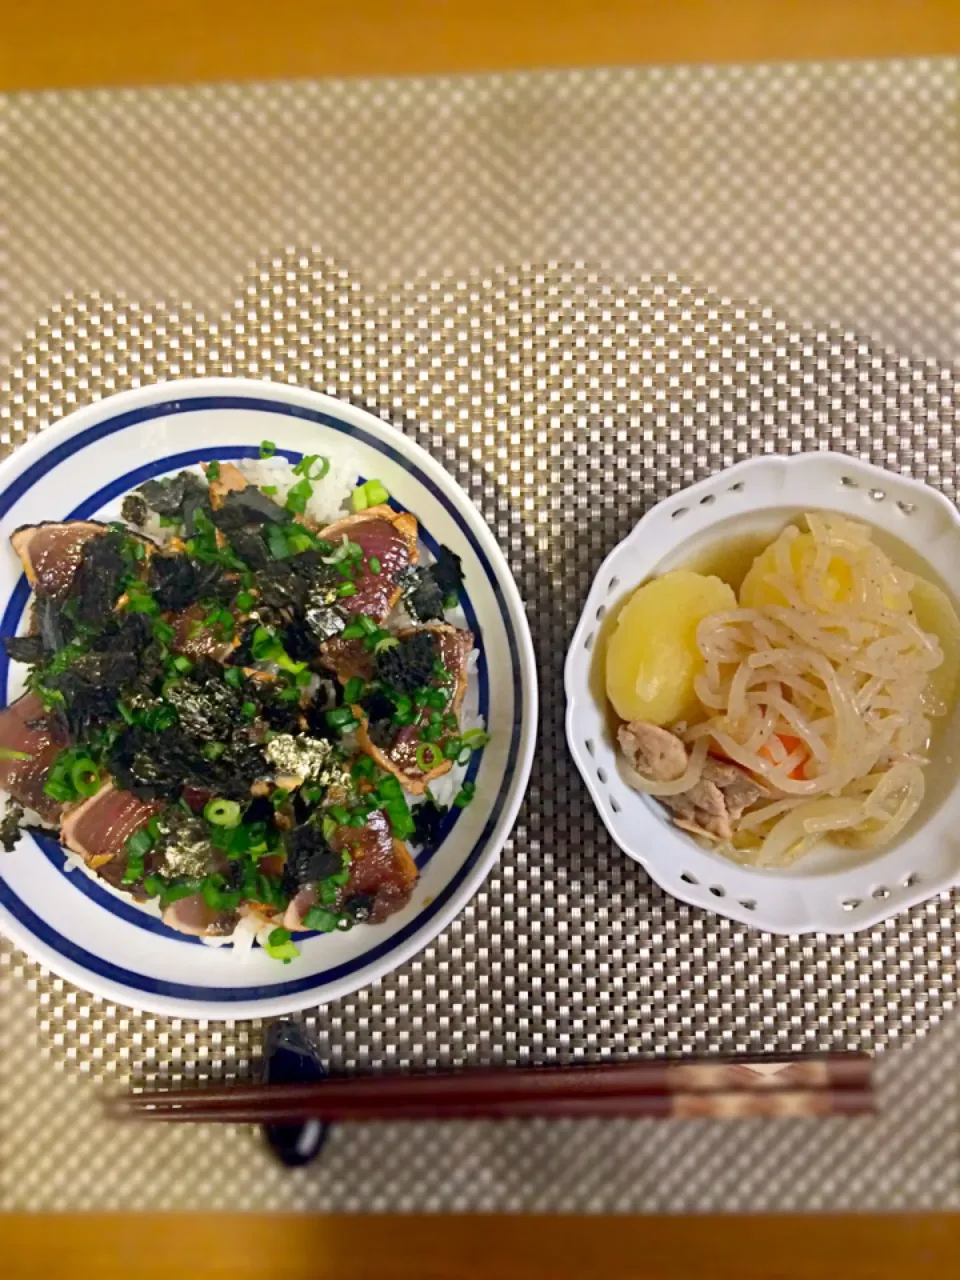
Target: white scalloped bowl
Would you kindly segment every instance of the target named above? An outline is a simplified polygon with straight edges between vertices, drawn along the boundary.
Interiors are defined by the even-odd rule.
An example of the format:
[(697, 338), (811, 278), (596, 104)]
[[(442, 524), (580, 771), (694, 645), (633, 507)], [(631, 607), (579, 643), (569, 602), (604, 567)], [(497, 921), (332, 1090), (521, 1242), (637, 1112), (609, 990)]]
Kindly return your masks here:
[(932, 578), (956, 601), (960, 598), (960, 514), (941, 493), (921, 483), (836, 453), (810, 453), (787, 457), (773, 455), (744, 462), (661, 501), (607, 557), (596, 576), (568, 652), (565, 672), (567, 738), (572, 755), (614, 840), (666, 891), (686, 902), (773, 933), (847, 933), (866, 928), (960, 882), (960, 792), (954, 771), (960, 758), (960, 715), (955, 709), (936, 735), (923, 806), (901, 837), (888, 848), (867, 854), (825, 842), (788, 868), (772, 870), (741, 866), (701, 846), (673, 825), (660, 805), (630, 789), (617, 770), (612, 714), (605, 699), (603, 675), (604, 621), (645, 579), (681, 565), (712, 572), (708, 562), (722, 547), (756, 538), (757, 550), (795, 516), (814, 509), (837, 511), (872, 525), (876, 541), (900, 564)]

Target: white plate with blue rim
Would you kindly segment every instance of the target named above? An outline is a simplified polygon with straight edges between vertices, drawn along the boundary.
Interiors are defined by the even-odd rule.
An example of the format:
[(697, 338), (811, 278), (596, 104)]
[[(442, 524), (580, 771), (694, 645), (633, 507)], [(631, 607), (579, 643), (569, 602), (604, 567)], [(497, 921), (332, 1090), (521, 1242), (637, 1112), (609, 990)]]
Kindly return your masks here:
[[(537, 691), (535, 660), (524, 609), (507, 563), (484, 520), (460, 487), (423, 449), (400, 432), (360, 409), (297, 387), (238, 379), (195, 379), (125, 392), (80, 410), (40, 433), (0, 465), (0, 634), (13, 635), (26, 627), (30, 590), (9, 539), (18, 526), (49, 520), (118, 518), (123, 496), (145, 482), (206, 461), (256, 458), (265, 438), (290, 460), (347, 447), (357, 456), (358, 480), (375, 476), (387, 487), (395, 505), (417, 516), (423, 546), (448, 545), (463, 560), (464, 582), (460, 602), (479, 649), (471, 696), (489, 731), (490, 743), (471, 762), (467, 777), (476, 787), (471, 804), (449, 812), (438, 844), (417, 855), (419, 879), (409, 904), (380, 925), (365, 924), (343, 933), (298, 936), (300, 957), (284, 966), (257, 947), (242, 954), (171, 931), (155, 917), (69, 864), (53, 835), (25, 834), (12, 854), (0, 853), (0, 930), (31, 957), (95, 995), (153, 1013), (208, 1019), (238, 1019), (276, 1015), (341, 998), (389, 973), (425, 947), (466, 905), (492, 869), (515, 820), (529, 777), (536, 737)], [(0, 654), (0, 695), (6, 706), (21, 693), (26, 670)]]

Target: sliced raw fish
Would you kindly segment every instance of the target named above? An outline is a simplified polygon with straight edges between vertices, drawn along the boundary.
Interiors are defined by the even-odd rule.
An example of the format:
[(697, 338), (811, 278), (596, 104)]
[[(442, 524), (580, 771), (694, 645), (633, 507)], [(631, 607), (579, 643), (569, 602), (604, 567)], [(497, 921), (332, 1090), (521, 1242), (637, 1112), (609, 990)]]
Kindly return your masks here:
[(80, 855), (91, 869), (97, 869), (124, 852), (127, 840), (161, 810), (162, 805), (143, 801), (129, 792), (118, 790), (108, 781), (96, 794), (70, 810), (63, 817), (61, 828), (61, 840), (67, 847)]
[(337, 851), (349, 851), (352, 857), (349, 880), (340, 892), (343, 905), (358, 894), (371, 898), (368, 920), (379, 923), (408, 903), (417, 878), (416, 865), (405, 843), (393, 837), (389, 819), (381, 809), (368, 815), (364, 828), (340, 827), (330, 838), (331, 847)]
[(236, 637), (225, 641), (212, 626), (204, 626), (203, 621), (209, 611), (198, 603), (169, 618), (175, 634), (169, 646), (173, 651), (195, 660), (206, 656), (222, 662), (237, 645)]
[(86, 521), (46, 522), (36, 525), (22, 526), (13, 533), (11, 540), (14, 549), (21, 560), (29, 583), (40, 594), (59, 598), (67, 592), (82, 560), (84, 547), (90, 540), (107, 532), (107, 525)]
[[(422, 729), (429, 719), (432, 709), (425, 709), (418, 722), (400, 727), (392, 741), (379, 746), (371, 740), (367, 718), (358, 707), (360, 723), (357, 733), (357, 742), (361, 749), (372, 757), (380, 767), (394, 774), (406, 789), (413, 794), (423, 794), (430, 781), (448, 772), (453, 767), (453, 761), (445, 758), (431, 769), (425, 770), (420, 767), (417, 756), (422, 739)], [(436, 635), (439, 660), (454, 677), (443, 713), (458, 715), (468, 683), (467, 661), (474, 644), (473, 633), (445, 624), (432, 624), (425, 627), (408, 629), (398, 634), (403, 639), (423, 631)], [(432, 744), (442, 751), (444, 744), (459, 733), (459, 725)]]
[[(409, 899), (417, 878), (416, 865), (405, 843), (393, 837), (389, 819), (383, 811), (377, 810), (368, 815), (364, 827), (343, 826), (337, 829), (330, 838), (330, 847), (337, 852), (349, 851), (352, 857), (349, 881), (340, 889), (332, 909), (341, 909), (359, 895), (369, 899), (367, 920), (379, 923), (404, 906)], [(301, 888), (287, 906), (283, 921), (284, 927), (292, 931), (306, 928), (302, 920), (318, 901), (317, 884), (307, 884)]]
[(180, 899), (167, 906), (162, 915), (163, 924), (179, 932), (195, 936), (223, 936), (232, 933), (237, 919), (237, 912), (219, 910), (209, 906), (200, 892)]
[[(320, 536), (331, 543), (340, 543), (344, 535), (363, 548), (364, 556), (362, 572), (354, 581), (356, 592), (340, 601), (338, 606), (351, 616), (364, 615), (379, 623), (384, 622), (403, 593), (399, 580), (402, 573), (416, 563), (419, 555), (417, 545), (418, 526), (415, 517), (407, 513), (397, 513), (384, 504), (344, 518), (320, 531)], [(360, 639), (345, 640), (335, 636), (322, 645), (320, 652), (323, 660), (344, 684), (353, 677), (370, 678), (373, 658)], [(380, 572), (374, 575), (369, 566), (370, 556), (379, 561)]]
[[(319, 532), (320, 538), (338, 545), (345, 535), (362, 548), (364, 556), (362, 573), (354, 581), (357, 591), (342, 601), (340, 605), (352, 615), (363, 614), (379, 622), (385, 620), (399, 599), (402, 590), (398, 580), (403, 572), (416, 563), (419, 557), (417, 545), (418, 525), (415, 516), (405, 512), (396, 512), (385, 504), (343, 518)], [(380, 573), (373, 573), (369, 565), (370, 556), (379, 561)]]
[(44, 788), (51, 766), (61, 750), (68, 745), (67, 734), (58, 716), (46, 711), (40, 698), (35, 693), (27, 693), (16, 702), (0, 711), (0, 746), (6, 751), (23, 753), (27, 759), (0, 759), (0, 787), (22, 805), (33, 810), (46, 822), (55, 823), (59, 820), (63, 805), (45, 794)]

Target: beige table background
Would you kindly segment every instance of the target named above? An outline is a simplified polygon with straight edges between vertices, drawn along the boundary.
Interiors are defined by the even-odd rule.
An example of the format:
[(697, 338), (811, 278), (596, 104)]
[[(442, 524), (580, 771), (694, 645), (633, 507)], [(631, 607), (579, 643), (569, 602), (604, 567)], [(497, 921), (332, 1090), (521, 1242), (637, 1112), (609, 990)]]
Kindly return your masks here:
[[(0, 88), (271, 76), (480, 69), (491, 66), (958, 52), (959, 13), (949, 4), (839, 4), (435, 5), (271, 6), (269, 26), (255, 6), (99, 6), (96, 16), (59, 3), (32, 11), (16, 5), (11, 40), (0, 46)], [(584, 1274), (602, 1257), (608, 1274), (725, 1274), (805, 1274), (804, 1266), (841, 1266), (845, 1274), (897, 1274), (901, 1262), (914, 1275), (945, 1274), (956, 1228), (907, 1220), (864, 1228), (804, 1222), (795, 1231), (712, 1223), (643, 1224), (636, 1238), (627, 1223), (596, 1231), (559, 1222), (490, 1228), (408, 1220), (362, 1234), (321, 1220), (276, 1228), (76, 1221), (53, 1233), (41, 1224), (16, 1223), (14, 1267), (30, 1275), (42, 1257), (44, 1274), (112, 1274), (113, 1265), (144, 1274), (169, 1268), (174, 1241), (218, 1241), (202, 1255), (209, 1274), (321, 1274), (328, 1265), (339, 1275)], [(692, 264), (720, 288), (771, 294), (797, 319), (823, 317), (823, 298), (832, 298), (832, 318), (947, 360), (956, 354), (956, 297), (948, 281), (931, 300), (921, 275), (906, 284), (899, 302), (883, 252), (884, 218), (909, 219), (909, 187), (939, 165), (956, 174), (956, 143), (946, 116), (939, 142), (921, 128), (913, 170), (892, 171), (884, 197), (863, 211), (864, 245), (876, 286), (835, 291), (843, 269), (826, 263), (833, 291), (822, 292), (822, 271), (813, 268), (800, 279), (779, 273), (777, 258), (754, 233), (772, 212), (744, 194), (744, 250), (714, 244)], [(81, 238), (96, 204), (83, 167), (84, 137), (79, 137), (74, 167), (53, 179), (30, 165), (30, 150), (7, 167), (0, 197), (5, 203), (6, 349), (59, 292), (95, 285), (150, 297), (183, 295), (212, 308), (229, 295), (229, 277), (202, 280), (170, 273), (162, 251), (143, 260), (123, 256), (122, 235), (86, 280), (70, 275), (71, 253), (45, 282), (32, 264), (38, 236)], [(603, 247), (612, 263), (638, 268), (665, 249), (692, 258), (710, 224), (710, 190), (700, 210), (683, 209), (668, 240), (652, 246), (639, 235)], [(244, 237), (243, 212), (162, 206), (150, 197), (164, 233), (183, 237), (212, 214), (219, 217), (237, 275), (266, 239)], [(761, 95), (760, 108), (739, 142), (745, 151), (771, 144), (771, 122)], [(942, 219), (913, 233), (931, 243), (930, 261), (936, 261), (954, 215), (947, 206)], [(803, 191), (791, 193), (783, 225), (803, 222)], [(635, 231), (637, 191), (624, 194), (624, 228)], [(664, 146), (665, 182), (675, 173), (676, 138)], [(400, 242), (394, 278), (416, 257)], [(470, 1232), (469, 1254), (453, 1254), (457, 1231)], [(280, 209), (281, 228), (297, 230), (299, 214)], [(507, 221), (487, 231), (494, 246), (511, 227)], [(360, 265), (374, 277), (390, 264), (373, 261)], [(803, 148), (802, 136), (787, 144), (783, 172), (790, 173), (790, 145)], [(126, 1253), (119, 1254), (113, 1232), (125, 1232)], [(573, 225), (568, 242), (576, 253), (576, 234), (590, 229)], [(778, 155), (790, 120), (779, 120)], [(743, 1249), (744, 1230), (759, 1247)], [(851, 179), (841, 162), (837, 181)], [(352, 247), (362, 260), (362, 235)]]

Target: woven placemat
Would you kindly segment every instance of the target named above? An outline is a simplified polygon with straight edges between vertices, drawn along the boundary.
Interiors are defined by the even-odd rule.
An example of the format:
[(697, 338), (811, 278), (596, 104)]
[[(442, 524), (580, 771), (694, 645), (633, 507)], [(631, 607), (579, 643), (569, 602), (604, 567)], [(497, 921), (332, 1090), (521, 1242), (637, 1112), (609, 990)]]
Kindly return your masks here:
[[(610, 844), (567, 757), (562, 735), (562, 657), (583, 596), (600, 559), (656, 498), (754, 452), (832, 447), (917, 475), (956, 497), (954, 335), (942, 303), (951, 293), (949, 184), (945, 173), (914, 161), (955, 97), (950, 63), (909, 65), (630, 73), (42, 97), (9, 103), (6, 141), (22, 256), (7, 316), (46, 313), (13, 355), (0, 409), (4, 437), (14, 444), (76, 405), (126, 385), (200, 373), (233, 373), (299, 382), (359, 403), (415, 436), (470, 490), (506, 552), (530, 611), (545, 697), (537, 771), (501, 867), (459, 919), (423, 955), (355, 997), (305, 1016), (329, 1058), (342, 1066), (611, 1056), (631, 1052), (881, 1047), (936, 1024), (953, 999), (958, 898), (946, 895), (855, 939), (773, 939), (673, 902)], [(387, 1208), (414, 1208), (820, 1207), (832, 1186), (836, 1207), (939, 1204), (956, 1185), (955, 1094), (920, 1113), (885, 1066), (890, 1109), (883, 1122), (790, 1122), (774, 1127), (571, 1126), (517, 1131), (510, 1126), (344, 1132), (313, 1180), (267, 1176), (240, 1132), (196, 1135), (106, 1130), (81, 1075), (157, 1079), (248, 1073), (261, 1028), (145, 1017), (91, 999), (4, 948), (0, 1024), (0, 1205)], [(635, 222), (658, 227), (655, 256), (692, 267), (688, 275), (553, 264), (463, 272), (376, 290), (367, 281), (390, 260), (426, 266), (485, 258), (500, 229), (512, 245), (541, 233), (541, 247), (567, 244), (577, 209), (602, 225), (597, 257), (642, 255)], [(221, 314), (217, 296), (259, 210), (270, 236), (309, 245), (267, 210), (272, 193), (287, 211), (293, 190), (329, 201), (338, 262), (309, 247), (265, 254)], [(789, 138), (806, 109), (805, 166), (783, 178), (744, 148), (703, 154), (698, 127), (756, 141), (757, 111)], [(909, 216), (887, 216), (888, 164), (858, 172), (856, 205), (840, 160), (858, 152), (903, 163), (897, 183), (916, 181)], [(812, 280), (887, 273), (889, 258), (901, 266), (882, 315), (869, 292), (839, 290), (821, 307)], [(774, 201), (783, 209), (819, 207), (824, 221), (799, 240), (783, 218), (750, 243), (748, 207)], [(660, 186), (633, 210), (615, 187), (649, 145), (660, 155)], [(907, 1142), (919, 1170), (911, 1179), (862, 1169), (867, 1149)], [(696, 258), (680, 242), (672, 190), (712, 228)], [(957, 1040), (952, 1030), (903, 1068), (930, 1086)], [(157, 191), (179, 212), (195, 196), (211, 219), (173, 239)], [(519, 121), (542, 136), (534, 194), (520, 142), (501, 149)], [(37, 152), (72, 172), (65, 198), (47, 205)], [(747, 262), (733, 300), (696, 282), (715, 251), (714, 283)], [(776, 259), (764, 304), (738, 300), (761, 261)], [(130, 281), (169, 301), (146, 305), (107, 291)], [(93, 284), (102, 292), (48, 306), (59, 287)], [(70, 1136), (53, 1143), (39, 1117), (56, 1108)], [(637, 1179), (640, 1167), (684, 1169), (684, 1178)], [(447, 139), (421, 189), (428, 140)], [(188, 278), (207, 306), (173, 301)], [(62, 1073), (37, 1060), (37, 1039), (49, 1058), (81, 1069)], [(863, 207), (883, 222), (863, 242)], [(391, 244), (404, 201), (413, 221)], [(910, 253), (923, 228), (924, 270)], [(214, 215), (210, 189), (232, 193)], [(823, 251), (832, 228), (842, 252)], [(801, 1148), (803, 1177), (786, 1152)]]

